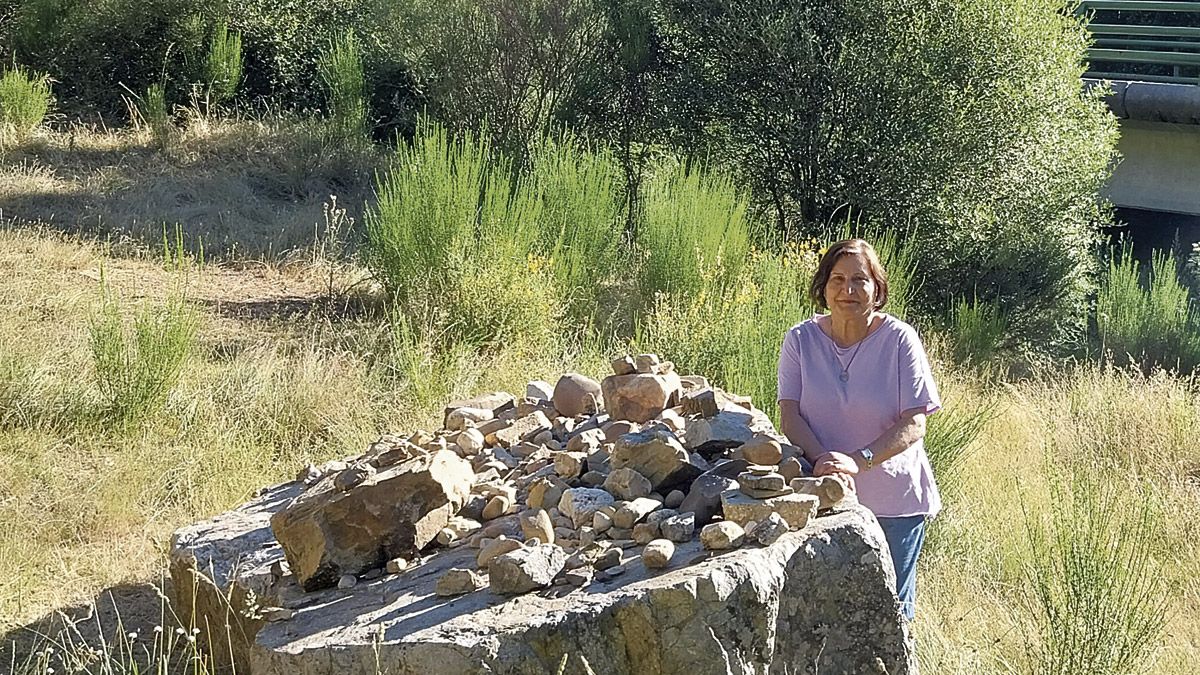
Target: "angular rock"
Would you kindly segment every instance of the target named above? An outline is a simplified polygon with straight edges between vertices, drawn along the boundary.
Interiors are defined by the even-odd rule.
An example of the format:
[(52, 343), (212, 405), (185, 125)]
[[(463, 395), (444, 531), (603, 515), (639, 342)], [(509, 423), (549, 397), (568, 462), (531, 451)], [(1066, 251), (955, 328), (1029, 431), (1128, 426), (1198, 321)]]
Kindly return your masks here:
[(344, 492), (362, 483), (368, 478), (376, 473), (375, 468), (369, 464), (357, 464), (349, 467), (334, 476), (334, 486), (336, 490)]
[(466, 456), (474, 456), (484, 448), (485, 444), (485, 439), (483, 434), (476, 428), (469, 428), (463, 430), (458, 436), (456, 440), (457, 445), (461, 448)]
[(695, 524), (702, 527), (712, 521), (713, 517), (721, 512), (722, 505), (721, 496), (727, 491), (738, 488), (737, 480), (713, 472), (709, 472), (700, 476), (693, 482), (689, 492), (677, 509), (682, 512), (693, 512), (695, 516)]
[(482, 513), (483, 520), (487, 521), (495, 519), (508, 514), (513, 505), (513, 500), (504, 495), (498, 495), (493, 497), (489, 500)]
[(480, 549), (476, 561), (477, 567), (482, 570), (487, 570), (494, 559), (500, 556), (522, 548), (521, 542), (510, 538), (502, 537), (492, 540), (492, 541)]
[(483, 409), (491, 412), (495, 416), (514, 407), (515, 399), (512, 395), (505, 392), (489, 392), (472, 398), (452, 402), (445, 407), (443, 427), (454, 430), (448, 422), (448, 418), (454, 410), (465, 408)]
[(750, 522), (763, 522), (772, 512), (777, 513), (784, 518), (792, 529), (803, 529), (816, 513), (819, 501), (817, 497), (811, 495), (793, 494), (765, 499), (755, 499), (743, 494), (738, 490), (729, 490), (721, 494), (723, 516), (727, 520), (744, 526)]
[(415, 458), (376, 473), (347, 491), (339, 492), (328, 478), (313, 486), (271, 517), (271, 528), (285, 553), (292, 572), (307, 591), (333, 586), (344, 574), (357, 574), (382, 565), (392, 558), (412, 555), (430, 543), (467, 500), (474, 477), (470, 464), (450, 451), (442, 451), (423, 457)]
[(759, 410), (747, 410), (733, 404), (727, 404), (722, 410), (712, 417), (695, 419), (688, 424), (683, 443), (690, 449), (700, 451), (707, 454), (735, 448), (744, 444), (758, 434), (774, 437), (778, 435), (768, 417)]
[(485, 579), (472, 570), (463, 568), (453, 568), (443, 573), (439, 578), (435, 587), (435, 595), (442, 597), (450, 597), (472, 592), (483, 588), (486, 584)]
[(659, 522), (659, 529), (662, 537), (678, 543), (688, 542), (693, 538), (696, 525), (696, 518), (693, 512), (683, 512)]
[(564, 491), (558, 504), (558, 508), (562, 514), (571, 519), (574, 526), (578, 527), (590, 523), (593, 519), (595, 512), (605, 506), (612, 504), (614, 499), (609, 493), (603, 490), (594, 488), (571, 488)]
[(617, 509), (612, 518), (614, 527), (625, 529), (631, 529), (651, 513), (661, 507), (661, 503), (646, 497), (628, 501)]
[(606, 409), (612, 419), (646, 423), (658, 417), (664, 409), (672, 406), (678, 397), (680, 386), (678, 375), (671, 373), (663, 375), (643, 373), (628, 375), (615, 375), (605, 378), (601, 383)]
[[(558, 597), (527, 596), (507, 601), (490, 593), (470, 593), (451, 603), (428, 602), (442, 571), (470, 565), (473, 548), (448, 549), (422, 563), (421, 572), (385, 577), (341, 593), (336, 601), (297, 601), (299, 589), (289, 579), (276, 583), (268, 569), (284, 557), (269, 531), (268, 518), (303, 488), (295, 482), (271, 490), (244, 507), (177, 531), (169, 554), (176, 608), (184, 625), (232, 625), (229, 631), (211, 631), (207, 652), (222, 660), (232, 657), (237, 672), (256, 675), (372, 673), (381, 661), (393, 673), (553, 673), (565, 654), (576, 666), (585, 660), (596, 674), (659, 672), (783, 673), (801, 664), (817, 673), (915, 673), (915, 655), (909, 650), (894, 594), (894, 576), (878, 524), (859, 506), (816, 519), (805, 531), (786, 534), (769, 548), (745, 548), (657, 574), (633, 564), (616, 580)], [(245, 611), (251, 591), (259, 607), (288, 607), (297, 612), (290, 621), (267, 624)], [(700, 552), (698, 541), (678, 545), (673, 560), (694, 560)], [(636, 635), (639, 650), (613, 649)], [(213, 577), (196, 584), (196, 574)]]
[(575, 434), (568, 440), (565, 450), (572, 452), (581, 452), (590, 453), (595, 451), (600, 448), (605, 441), (605, 432), (600, 429), (589, 429)]
[(790, 482), (790, 486), (796, 493), (816, 496), (819, 500), (818, 509), (823, 510), (831, 508), (841, 502), (847, 495), (849, 491), (845, 483), (834, 476), (825, 476), (821, 477), (802, 477), (794, 479)]
[(666, 539), (656, 539), (646, 544), (641, 556), (643, 563), (647, 568), (654, 569), (660, 569), (668, 566), (675, 551), (675, 547), (674, 543)]
[(593, 566), (595, 570), (606, 570), (621, 564), (622, 558), (622, 551), (618, 548), (611, 548), (606, 551), (594, 561)]
[(575, 417), (582, 414), (591, 414), (604, 410), (604, 401), (601, 387), (599, 383), (592, 379), (576, 373), (567, 373), (562, 376), (555, 385), (552, 397), (553, 405), (560, 415), (567, 417)]
[(644, 545), (655, 539), (660, 537), (659, 523), (653, 523), (643, 522), (635, 525), (632, 530), (632, 539), (639, 544)]
[(648, 496), (652, 491), (651, 483), (647, 478), (632, 468), (624, 467), (611, 471), (608, 475), (603, 484), (604, 489), (620, 499), (630, 500)]
[(548, 513), (544, 510), (539, 509), (530, 513), (522, 514), (520, 521), (522, 531), (526, 539), (536, 537), (540, 542), (549, 544), (554, 543), (555, 529)]
[(748, 533), (755, 541), (764, 546), (768, 546), (772, 544), (789, 531), (789, 526), (786, 520), (782, 516), (777, 513), (771, 513), (766, 519), (758, 523), (752, 531)]
[(385, 568), (385, 572), (389, 574), (398, 574), (406, 570), (409, 565), (409, 561), (404, 558), (393, 558), (386, 563)]
[(489, 580), (491, 591), (500, 594), (514, 594), (525, 593), (536, 589), (549, 587), (554, 579), (565, 566), (567, 555), (561, 548), (552, 544), (542, 544), (537, 546), (528, 546), (502, 555), (492, 560), (489, 569)]
[(586, 459), (588, 454), (581, 452), (573, 452), (565, 451), (554, 454), (554, 462), (555, 472), (564, 479), (569, 480), (577, 478), (582, 475)]
[(495, 432), (495, 442), (505, 448), (515, 445), (524, 440), (528, 440), (539, 433), (550, 430), (551, 422), (543, 412), (535, 411), (534, 413), (518, 419), (510, 426)]
[(716, 392), (710, 388), (693, 389), (681, 397), (681, 405), (683, 414), (687, 416), (713, 417), (719, 413), (720, 407)]
[(480, 423), (485, 422), (494, 418), (494, 414), (492, 410), (483, 408), (464, 407), (454, 409), (447, 414), (445, 424), (445, 428), (453, 431), (460, 431), (471, 427), (475, 427)]
[(568, 488), (567, 484), (557, 477), (553, 476), (539, 480), (532, 485), (529, 492), (527, 503), (531, 508), (547, 508), (557, 507), (564, 490)]
[(799, 458), (795, 457), (786, 457), (779, 463), (779, 473), (789, 482), (798, 477), (802, 477), (805, 471)]
[(744, 531), (741, 525), (730, 521), (718, 521), (705, 526), (700, 532), (700, 541), (704, 548), (710, 550), (726, 550), (739, 547), (744, 541)]
[(658, 354), (647, 353), (638, 355), (634, 359), (635, 369), (637, 373), (651, 373), (655, 372), (655, 368), (661, 364)]
[(538, 380), (539, 381), (531, 381), (527, 383), (525, 396), (529, 398), (547, 400), (551, 399), (553, 395), (553, 386), (547, 382)]
[(633, 358), (627, 355), (625, 356), (616, 358), (611, 361), (612, 370), (614, 375), (625, 375), (637, 372)]
[(610, 463), (611, 469), (632, 468), (649, 480), (653, 489), (659, 491), (690, 483), (703, 472), (673, 434), (660, 428), (622, 436), (614, 446)]
[(783, 490), (787, 485), (782, 475), (772, 472), (764, 474), (758, 474), (751, 472), (746, 472), (739, 475), (737, 479), (739, 486), (744, 492), (748, 490), (778, 492)]

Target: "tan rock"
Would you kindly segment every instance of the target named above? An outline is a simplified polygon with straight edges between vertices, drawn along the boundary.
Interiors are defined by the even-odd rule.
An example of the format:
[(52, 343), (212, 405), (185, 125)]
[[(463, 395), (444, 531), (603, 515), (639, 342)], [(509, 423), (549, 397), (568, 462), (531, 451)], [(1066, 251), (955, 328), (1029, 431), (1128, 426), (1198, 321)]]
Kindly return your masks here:
[(436, 583), (435, 594), (441, 597), (450, 597), (472, 592), (483, 588), (486, 584), (484, 579), (473, 570), (461, 568), (452, 568), (443, 573)]
[[(515, 400), (511, 394), (497, 391), (485, 393), (472, 398), (452, 402), (445, 407), (443, 427), (454, 430), (448, 423), (448, 418), (454, 410), (464, 408), (484, 409), (491, 412), (493, 417), (513, 407)], [(413, 442), (418, 445), (421, 443)]]
[(656, 354), (649, 353), (637, 355), (634, 359), (635, 369), (637, 373), (650, 373), (654, 372), (655, 367), (660, 364), (660, 357)]
[(633, 527), (632, 534), (633, 540), (639, 544), (644, 545), (660, 537), (659, 524), (644, 522), (638, 523)]
[(587, 453), (581, 452), (572, 452), (566, 451), (557, 453), (554, 455), (554, 464), (555, 472), (563, 478), (569, 480), (577, 478), (583, 473), (584, 464), (587, 457)]
[(744, 531), (742, 526), (735, 522), (729, 520), (710, 523), (701, 530), (700, 539), (702, 546), (709, 550), (726, 550), (740, 547), (744, 540)]
[(480, 423), (494, 418), (494, 414), (492, 410), (480, 408), (463, 407), (452, 410), (446, 417), (445, 428), (452, 431), (459, 431), (469, 427), (476, 426)]
[(633, 358), (627, 355), (625, 356), (616, 358), (611, 361), (612, 370), (614, 375), (624, 375), (636, 373), (636, 367)]
[(693, 462), (691, 457), (674, 435), (665, 430), (652, 428), (646, 431), (622, 436), (614, 446), (610, 463), (611, 469), (632, 468), (651, 482), (652, 489), (657, 490), (689, 483), (703, 472), (702, 468)]
[(650, 481), (634, 469), (627, 467), (611, 470), (603, 483), (603, 488), (621, 500), (630, 500), (650, 495), (652, 488)]
[(726, 520), (744, 525), (752, 521), (762, 522), (773, 512), (778, 513), (786, 520), (792, 529), (802, 529), (816, 513), (819, 500), (816, 496), (801, 494), (792, 494), (765, 499), (755, 499), (746, 495), (735, 489), (724, 492), (721, 496), (723, 514)]
[(522, 441), (531, 439), (538, 434), (551, 429), (551, 423), (548, 417), (542, 411), (538, 410), (529, 415), (519, 418), (510, 426), (494, 433), (497, 444), (506, 448), (517, 444)]
[(513, 505), (513, 500), (505, 495), (496, 495), (491, 498), (483, 510), (482, 516), (485, 521), (493, 520), (502, 516), (508, 514)]
[(555, 529), (547, 510), (538, 509), (534, 511), (522, 514), (520, 522), (522, 531), (527, 540), (535, 537), (542, 543), (551, 544), (555, 542)]
[(623, 529), (631, 529), (654, 511), (661, 507), (661, 503), (648, 497), (644, 497), (628, 501), (617, 509), (612, 520), (615, 527)]
[(567, 555), (561, 548), (552, 544), (542, 544), (537, 546), (524, 547), (502, 555), (492, 560), (489, 569), (490, 588), (493, 592), (501, 594), (519, 594), (550, 586), (554, 579), (566, 564)]
[(800, 461), (797, 457), (786, 457), (780, 462), (779, 469), (779, 473), (789, 482), (796, 478), (803, 476), (803, 467)]
[(600, 384), (591, 378), (575, 373), (567, 373), (562, 376), (555, 386), (552, 398), (555, 409), (562, 415), (566, 417), (575, 417), (582, 414), (593, 414), (604, 409), (604, 401)]
[(764, 465), (778, 465), (783, 457), (782, 448), (778, 441), (764, 435), (756, 435), (740, 447), (743, 458), (753, 464)]
[(595, 512), (606, 506), (611, 505), (614, 500), (611, 494), (603, 490), (594, 488), (569, 488), (563, 492), (557, 507), (561, 513), (572, 521), (573, 525), (577, 527), (593, 522)]
[(392, 558), (412, 555), (430, 543), (465, 503), (475, 477), (470, 464), (452, 452), (444, 451), (406, 461), (378, 472), (346, 491), (338, 491), (329, 477), (311, 487), (270, 518), (271, 528), (285, 553), (290, 567), (300, 585), (308, 591), (333, 586), (344, 574), (358, 574), (383, 565)]
[(641, 558), (644, 565), (650, 569), (660, 569), (668, 566), (675, 551), (674, 543), (666, 539), (656, 539), (647, 543), (643, 550)]
[(479, 569), (484, 570), (489, 569), (490, 563), (498, 556), (520, 549), (522, 546), (521, 542), (502, 536), (493, 540), (481, 548), (476, 560)]
[(713, 389), (705, 387), (700, 389), (694, 389), (681, 396), (681, 403), (682, 413), (689, 416), (696, 415), (704, 418), (715, 416), (720, 410), (720, 405), (716, 393)]
[(842, 501), (846, 496), (848, 492), (846, 485), (840, 480), (833, 476), (824, 476), (820, 477), (801, 477), (791, 480), (790, 485), (796, 493), (815, 496), (819, 499), (818, 510), (824, 510), (830, 508)]
[(607, 411), (612, 419), (646, 423), (656, 418), (667, 408), (673, 405), (677, 399), (680, 387), (678, 375), (671, 373), (664, 375), (645, 373), (639, 373), (630, 375), (615, 375), (605, 378), (601, 384)]

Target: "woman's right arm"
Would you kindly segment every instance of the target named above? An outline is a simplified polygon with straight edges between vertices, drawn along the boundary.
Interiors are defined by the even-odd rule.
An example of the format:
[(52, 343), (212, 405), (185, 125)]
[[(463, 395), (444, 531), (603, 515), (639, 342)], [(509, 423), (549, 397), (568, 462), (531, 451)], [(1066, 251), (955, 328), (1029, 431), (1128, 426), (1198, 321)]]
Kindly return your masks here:
[(780, 412), (781, 430), (791, 443), (799, 447), (808, 461), (815, 465), (817, 459), (826, 454), (827, 450), (823, 448), (808, 424), (800, 413), (799, 402), (792, 400), (779, 400)]

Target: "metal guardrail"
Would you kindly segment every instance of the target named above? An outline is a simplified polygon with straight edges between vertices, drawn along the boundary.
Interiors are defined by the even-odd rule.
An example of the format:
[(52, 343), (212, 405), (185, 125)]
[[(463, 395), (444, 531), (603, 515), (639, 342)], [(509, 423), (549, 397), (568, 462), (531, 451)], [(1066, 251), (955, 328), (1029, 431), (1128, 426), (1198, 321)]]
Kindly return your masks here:
[(1081, 0), (1077, 10), (1090, 16), (1089, 27), (1095, 42), (1088, 51), (1089, 71), (1084, 75), (1089, 78), (1191, 84), (1200, 84), (1200, 2), (1187, 0)]

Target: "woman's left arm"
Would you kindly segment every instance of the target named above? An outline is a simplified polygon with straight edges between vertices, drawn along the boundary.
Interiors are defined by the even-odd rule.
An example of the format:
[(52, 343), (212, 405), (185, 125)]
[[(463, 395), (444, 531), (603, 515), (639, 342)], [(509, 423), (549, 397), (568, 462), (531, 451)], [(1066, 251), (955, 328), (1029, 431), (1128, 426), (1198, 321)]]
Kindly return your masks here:
[[(874, 454), (870, 465), (875, 466), (901, 453), (923, 438), (926, 430), (926, 408), (918, 407), (903, 411), (896, 422), (881, 435), (865, 447)], [(820, 476), (835, 473), (848, 473), (855, 474), (868, 469), (867, 462), (860, 448), (841, 452), (830, 452), (818, 458), (814, 465), (813, 475)]]

